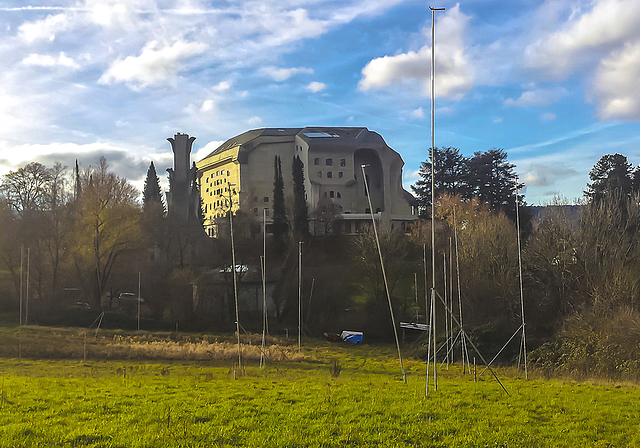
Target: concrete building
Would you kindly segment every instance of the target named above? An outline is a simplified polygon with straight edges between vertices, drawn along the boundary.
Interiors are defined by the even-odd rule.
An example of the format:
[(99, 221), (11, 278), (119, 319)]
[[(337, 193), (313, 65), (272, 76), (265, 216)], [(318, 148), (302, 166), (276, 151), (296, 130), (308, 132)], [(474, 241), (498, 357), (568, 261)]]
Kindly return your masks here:
[[(268, 128), (251, 130), (229, 139), (210, 154), (196, 164), (204, 208), (206, 232), (211, 236), (216, 236), (216, 219), (226, 215), (231, 203), (234, 212), (239, 208), (261, 220), (264, 210), (269, 220), (273, 200), (274, 162), (276, 155), (281, 157), (286, 196), (292, 196), (292, 180), (291, 167), (294, 156), (299, 156), (304, 164), (306, 194), (312, 221), (314, 217), (314, 211), (330, 203), (335, 211), (336, 225), (331, 226), (333, 232), (357, 233), (361, 227), (371, 220), (370, 211), (374, 213), (377, 219), (404, 227), (418, 218), (415, 198), (402, 187), (402, 170), (404, 163), (400, 155), (386, 144), (380, 135), (363, 127), (306, 127), (302, 128)], [(367, 198), (361, 165), (366, 165), (365, 172), (370, 194)]]

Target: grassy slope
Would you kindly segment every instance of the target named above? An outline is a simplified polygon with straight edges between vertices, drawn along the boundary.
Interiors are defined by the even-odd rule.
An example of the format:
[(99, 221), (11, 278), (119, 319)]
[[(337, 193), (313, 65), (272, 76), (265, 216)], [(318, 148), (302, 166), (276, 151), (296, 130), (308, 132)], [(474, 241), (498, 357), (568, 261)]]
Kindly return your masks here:
[[(461, 447), (616, 446), (640, 446), (640, 391), (632, 387), (598, 386), (573, 382), (512, 379), (507, 371), (500, 372), (509, 396), (486, 373), (478, 383), (455, 367), (440, 375), (438, 391), (424, 397), (424, 363), (407, 359), (408, 384), (402, 383), (393, 346), (347, 346), (318, 343), (305, 347), (301, 360), (270, 363), (261, 371), (253, 360), (243, 375), (234, 380), (230, 359), (155, 361), (91, 360), (84, 364), (76, 360), (32, 360), (0, 359), (3, 401), (0, 406), (0, 447), (33, 446), (159, 447), (172, 446), (263, 446), (284, 447), (307, 446), (457, 446)], [(331, 379), (328, 366), (337, 358), (343, 368), (339, 378)]]

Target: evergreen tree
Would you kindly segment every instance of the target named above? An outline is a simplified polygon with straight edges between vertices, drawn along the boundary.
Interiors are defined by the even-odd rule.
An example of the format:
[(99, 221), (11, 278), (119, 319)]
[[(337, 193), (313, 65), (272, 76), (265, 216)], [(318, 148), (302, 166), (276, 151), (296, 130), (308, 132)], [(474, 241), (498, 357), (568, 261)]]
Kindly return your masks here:
[[(507, 154), (504, 150), (495, 148), (484, 152), (478, 151), (468, 162), (468, 174), (467, 181), (471, 196), (477, 197), (479, 201), (488, 204), (491, 210), (502, 210), (513, 222), (516, 218), (515, 201), (514, 196), (517, 188), (521, 191), (525, 184), (517, 182), (517, 176), (514, 171), (515, 165), (507, 161)], [(525, 207), (524, 196), (519, 194), (518, 203), (520, 207)]]
[(632, 171), (632, 166), (628, 161), (626, 156), (617, 153), (613, 155), (608, 154), (601, 157), (599, 161), (594, 165), (589, 174), (589, 177), (592, 182), (587, 184), (585, 195), (591, 201), (598, 201), (604, 198), (606, 194), (615, 191), (627, 199), (634, 190), (634, 181), (638, 174)]
[[(470, 195), (470, 190), (467, 181), (467, 158), (460, 154), (460, 149), (452, 147), (436, 148), (436, 176), (434, 180), (436, 197), (444, 193), (455, 195), (459, 195), (467, 199)], [(421, 178), (411, 187), (417, 198), (420, 211), (423, 216), (431, 205), (431, 161), (428, 160), (421, 163), (419, 174)]]
[(80, 198), (81, 194), (81, 182), (80, 178), (78, 161), (76, 158), (75, 165), (75, 169), (74, 174), (75, 178), (74, 195), (74, 200), (78, 200)]
[(285, 238), (289, 227), (286, 215), (284, 196), (284, 183), (282, 173), (281, 161), (279, 156), (275, 156), (274, 167), (274, 178), (273, 201), (273, 215), (272, 230), (275, 249), (278, 251), (284, 250), (286, 245)]
[(154, 212), (154, 211), (164, 216), (166, 211), (159, 182), (159, 179), (153, 162), (151, 162), (148, 170), (143, 193), (143, 209), (145, 213)]
[(298, 239), (303, 239), (309, 235), (308, 216), (308, 209), (306, 199), (306, 194), (304, 184), (304, 165), (299, 156), (294, 156), (292, 166), (293, 182), (294, 208), (293, 226), (294, 232)]

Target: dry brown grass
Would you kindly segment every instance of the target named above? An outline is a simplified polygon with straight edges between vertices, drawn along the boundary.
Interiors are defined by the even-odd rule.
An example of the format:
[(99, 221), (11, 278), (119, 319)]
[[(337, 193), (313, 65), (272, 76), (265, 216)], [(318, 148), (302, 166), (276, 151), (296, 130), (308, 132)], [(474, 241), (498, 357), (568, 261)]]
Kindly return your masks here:
[[(31, 326), (24, 326), (21, 335), (18, 327), (0, 329), (0, 357), (18, 357), (21, 345), (21, 356), (28, 358), (63, 359), (109, 359), (208, 360), (232, 360), (238, 357), (237, 339), (235, 335), (132, 332), (113, 330), (88, 331), (82, 328), (62, 328)], [(310, 358), (297, 352), (297, 348), (278, 338), (267, 336), (265, 343), (265, 355), (269, 361), (300, 361)], [(262, 335), (241, 335), (241, 349), (243, 361), (260, 360)]]

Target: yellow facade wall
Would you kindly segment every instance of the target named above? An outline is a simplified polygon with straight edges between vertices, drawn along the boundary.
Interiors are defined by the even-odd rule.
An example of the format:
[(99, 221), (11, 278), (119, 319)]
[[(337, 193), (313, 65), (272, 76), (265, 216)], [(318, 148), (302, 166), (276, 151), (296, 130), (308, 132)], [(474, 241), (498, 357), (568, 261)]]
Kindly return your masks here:
[(233, 214), (239, 209), (239, 197), (238, 193), (241, 189), (240, 168), (238, 157), (239, 145), (206, 158), (196, 163), (199, 179), (205, 219), (205, 229), (209, 228), (208, 233), (214, 232), (213, 227), (216, 218), (226, 215), (229, 209), (229, 199), (231, 198)]

